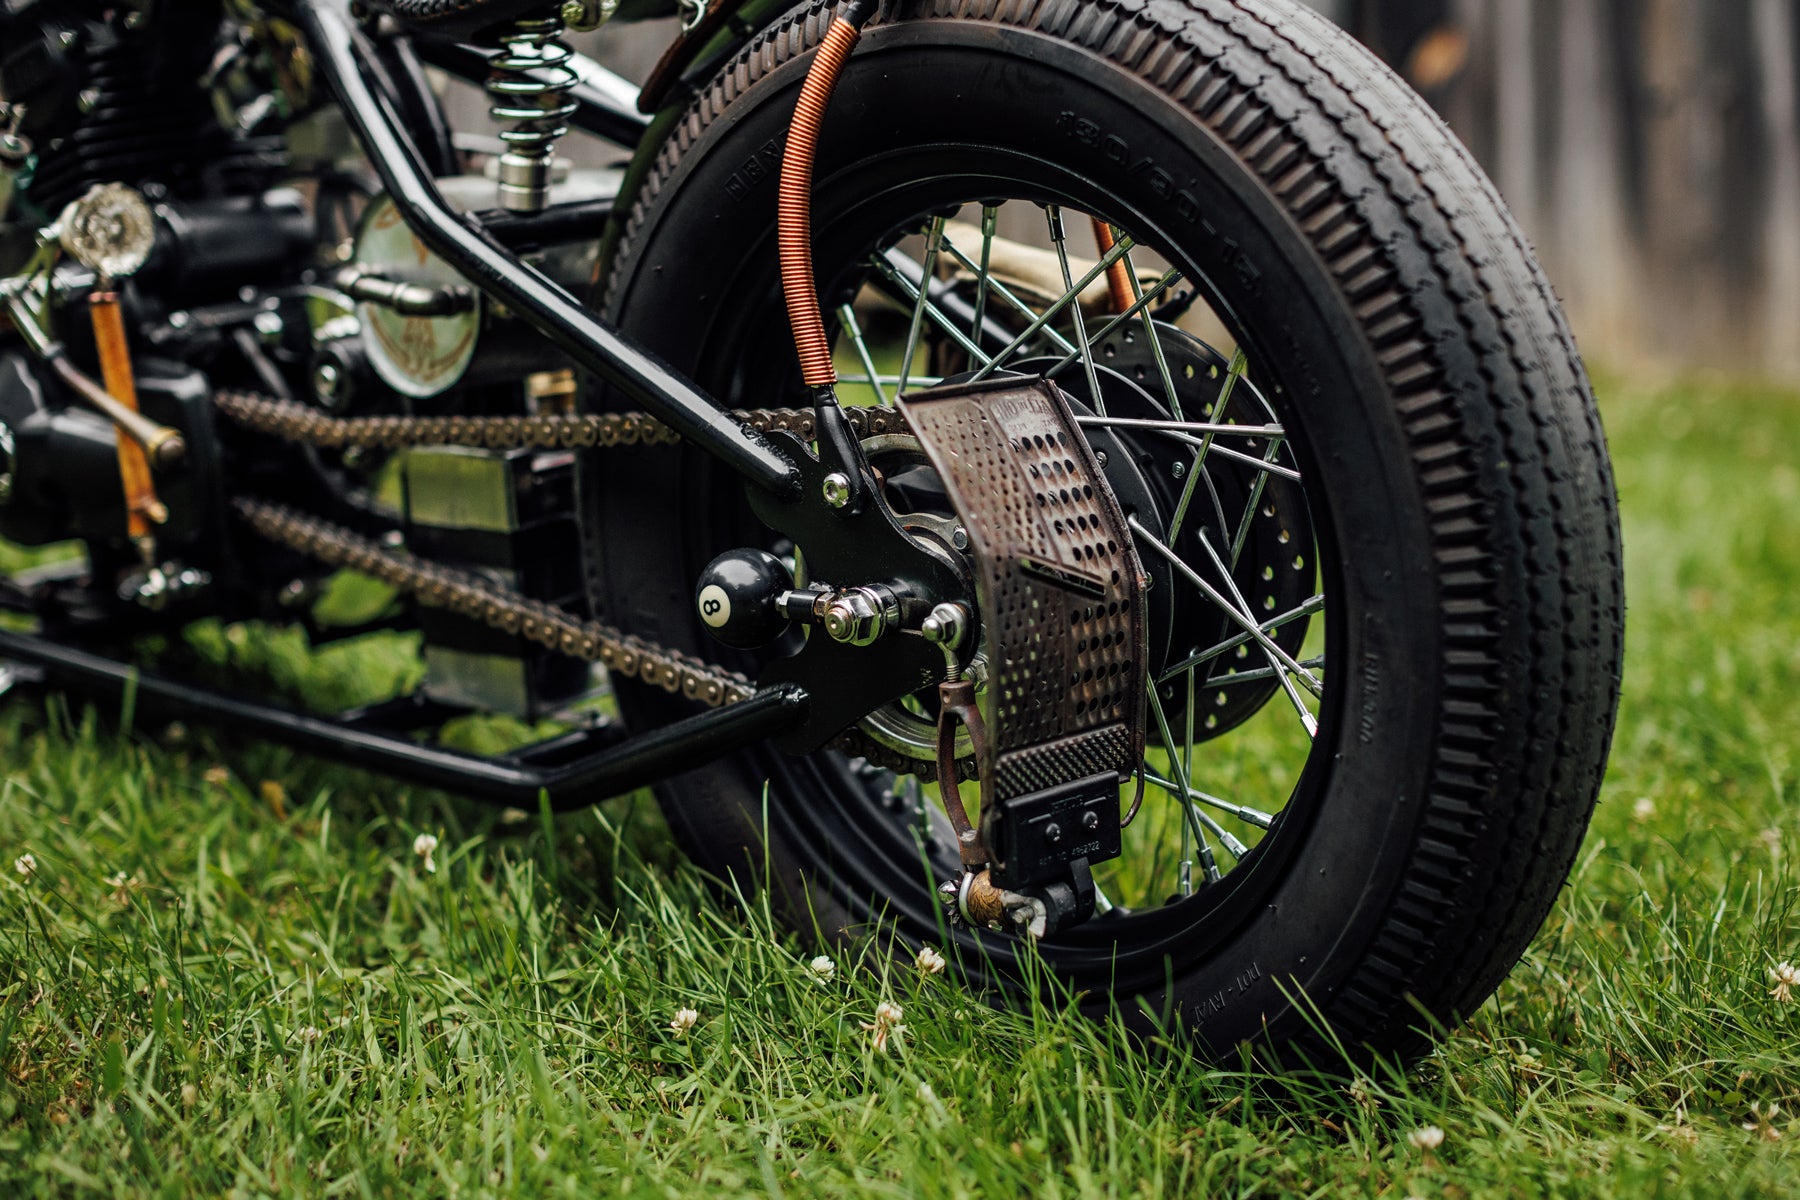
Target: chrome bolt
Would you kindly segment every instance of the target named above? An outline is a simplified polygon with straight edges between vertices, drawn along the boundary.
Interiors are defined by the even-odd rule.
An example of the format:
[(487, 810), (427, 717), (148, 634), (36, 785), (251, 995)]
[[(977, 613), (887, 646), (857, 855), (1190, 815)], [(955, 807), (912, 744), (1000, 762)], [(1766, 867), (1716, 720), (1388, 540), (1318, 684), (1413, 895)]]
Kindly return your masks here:
[(337, 364), (329, 361), (323, 361), (316, 366), (313, 375), (313, 385), (318, 398), (329, 406), (338, 399), (342, 380), (342, 374)]
[(834, 509), (842, 509), (848, 505), (851, 495), (851, 481), (848, 476), (841, 473), (833, 473), (824, 478), (822, 490), (825, 502)]
[(839, 643), (859, 647), (871, 645), (882, 638), (898, 623), (900, 616), (899, 603), (890, 595), (871, 588), (852, 588), (836, 596), (826, 605), (823, 616), (823, 626), (828, 636)]
[(970, 544), (970, 537), (967, 529), (959, 525), (953, 531), (951, 537), (951, 543), (954, 549), (960, 552), (967, 550)]
[(1173, 478), (1177, 480), (1183, 479), (1187, 472), (1187, 465), (1183, 462), (1178, 461), (1173, 464), (1172, 470)]
[(921, 632), (925, 639), (934, 644), (954, 649), (961, 645), (966, 635), (968, 618), (967, 611), (960, 605), (945, 603), (937, 605), (921, 624)]

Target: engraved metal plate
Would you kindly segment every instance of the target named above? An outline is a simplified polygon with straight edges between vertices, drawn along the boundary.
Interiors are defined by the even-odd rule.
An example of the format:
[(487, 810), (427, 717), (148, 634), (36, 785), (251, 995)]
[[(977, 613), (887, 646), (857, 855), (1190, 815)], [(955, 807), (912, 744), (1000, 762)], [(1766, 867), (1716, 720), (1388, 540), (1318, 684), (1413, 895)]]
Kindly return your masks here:
[(990, 800), (1002, 801), (1112, 771), (1122, 778), (1136, 768), (1144, 744), (1146, 644), (1140, 564), (1126, 521), (1062, 392), (1047, 380), (998, 380), (970, 386), (955, 385), (903, 397), (901, 406), (970, 535), (991, 677), (983, 706), (992, 761), (980, 764)]

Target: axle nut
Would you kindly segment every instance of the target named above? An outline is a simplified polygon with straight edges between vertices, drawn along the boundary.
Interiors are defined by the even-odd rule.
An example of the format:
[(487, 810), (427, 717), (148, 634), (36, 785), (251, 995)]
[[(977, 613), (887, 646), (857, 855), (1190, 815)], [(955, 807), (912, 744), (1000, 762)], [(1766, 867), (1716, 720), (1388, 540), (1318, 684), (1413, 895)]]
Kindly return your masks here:
[(851, 479), (842, 473), (831, 473), (823, 480), (822, 491), (825, 502), (834, 509), (842, 509), (849, 503), (851, 496)]
[(871, 645), (899, 624), (900, 614), (898, 602), (890, 595), (876, 589), (864, 587), (846, 590), (827, 603), (822, 620), (825, 631), (833, 640), (843, 644), (861, 647)]

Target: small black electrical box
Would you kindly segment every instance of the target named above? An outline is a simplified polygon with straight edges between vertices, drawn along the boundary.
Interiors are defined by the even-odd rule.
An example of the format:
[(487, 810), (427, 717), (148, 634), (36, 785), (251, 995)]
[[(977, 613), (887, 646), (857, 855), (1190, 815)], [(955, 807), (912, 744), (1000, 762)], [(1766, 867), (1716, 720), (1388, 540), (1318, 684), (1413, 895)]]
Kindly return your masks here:
[(1122, 853), (1119, 775), (1111, 772), (1000, 802), (997, 845), (989, 844), (999, 860), (993, 871), (994, 883), (1012, 891), (1064, 879), (1075, 861), (1085, 859), (1090, 866), (1118, 857)]

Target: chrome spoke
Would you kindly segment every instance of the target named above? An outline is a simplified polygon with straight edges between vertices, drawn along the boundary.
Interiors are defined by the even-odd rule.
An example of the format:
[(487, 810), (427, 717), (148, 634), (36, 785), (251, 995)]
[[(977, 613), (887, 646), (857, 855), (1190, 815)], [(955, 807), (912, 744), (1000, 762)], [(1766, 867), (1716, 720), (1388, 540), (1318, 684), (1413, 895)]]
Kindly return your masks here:
[[(983, 267), (978, 267), (956, 246), (947, 233), (942, 247), (964, 268), (978, 273), (978, 279), (986, 281), (977, 294), (976, 309), (978, 317), (975, 327), (978, 332), (982, 327), (985, 301), (989, 292), (1003, 300), (1019, 315), (1030, 321), (1035, 320), (1039, 314)], [(1061, 333), (1047, 326), (1043, 332), (1056, 344), (1069, 352), (1070, 362), (1080, 353)]]
[[(1245, 632), (1193, 656), (1168, 670), (1158, 679), (1158, 683), (1165, 683), (1182, 673), (1211, 661), (1253, 640), (1251, 633)], [(1303, 604), (1260, 625), (1262, 632), (1272, 634), (1288, 623), (1322, 612), (1325, 605), (1325, 596), (1317, 595)]]
[(872, 387), (876, 394), (878, 402), (882, 407), (891, 407), (891, 401), (883, 388), (869, 347), (851, 304), (847, 303), (839, 307), (838, 314), (841, 326), (850, 337), (867, 377), (862, 380), (840, 380), (840, 382), (863, 382)]
[[(1138, 308), (1142, 313), (1142, 322), (1171, 412), (1179, 422), (1183, 417), (1182, 407), (1153, 317), (1146, 311), (1142, 311), (1142, 287), (1128, 254), (1124, 260), (1128, 268), (1127, 274), (1134, 299), (1133, 308)], [(1119, 232), (1115, 227), (1112, 233), (1116, 241)]]
[[(959, 329), (954, 321), (935, 304), (930, 302), (928, 281), (923, 288), (916, 285), (899, 272), (883, 255), (872, 260), (877, 269), (915, 305), (915, 321), (924, 316), (946, 334), (978, 364), (984, 365), (989, 361), (988, 356)], [(903, 366), (902, 379), (909, 374)], [(927, 257), (928, 264), (934, 258), (933, 254)]]
[(1286, 429), (1280, 425), (1260, 426), (1241, 426), (1225, 424), (1133, 418), (1119, 418), (1103, 416), (1077, 416), (1078, 425), (1110, 428), (1133, 429), (1174, 434), (1190, 434), (1240, 436), (1256, 439), (1269, 439), (1279, 442), (1287, 438)]
[[(1180, 806), (1199, 851), (1199, 859), (1208, 882), (1215, 882), (1221, 877), (1205, 829), (1197, 819), (1198, 813), (1185, 800), (1188, 784), (1185, 770), (1171, 749), (1169, 756), (1171, 768), (1177, 777), (1179, 791), (1173, 793), (1185, 801)], [(1165, 712), (1154, 684), (1147, 682), (1146, 690), (1165, 748), (1173, 747), (1173, 740)], [(1184, 869), (1184, 896), (1192, 894), (1191, 876)], [(1188, 865), (1184, 851), (1184, 868)], [(1146, 769), (1146, 779), (1151, 777)]]
[[(1323, 684), (1276, 644), (1271, 638), (1262, 643), (1265, 655), (1276, 672), (1282, 687), (1294, 705), (1303, 724), (1310, 736), (1316, 737), (1318, 729), (1317, 719), (1306, 706), (1293, 684), (1293, 676), (1304, 680), (1315, 698), (1322, 696)], [(1251, 610), (1230, 572), (1212, 545), (1205, 530), (1200, 530), (1198, 540), (1214, 566), (1221, 574), (1232, 598), (1243, 614), (1250, 614)]]
[[(993, 245), (997, 231), (998, 206), (985, 205), (982, 211), (982, 243), (980, 263), (977, 269), (977, 285), (971, 333), (971, 337), (979, 344), (982, 335), (988, 291), (991, 282), (991, 258)], [(967, 267), (967, 261), (952, 244), (951, 253)]]
[[(1204, 471), (1206, 459), (1218, 434), (1207, 434), (1198, 448), (1189, 468), (1188, 480), (1170, 526), (1168, 536), (1171, 544), (1177, 539), (1184, 525), (1198, 482)], [(1218, 422), (1222, 422), (1238, 381), (1242, 379), (1247, 368), (1247, 355), (1240, 346), (1229, 366), (1226, 379), (1222, 386), (1219, 399), (1206, 415)]]
[[(1060, 207), (1052, 205), (1045, 208), (1050, 234), (1056, 250), (1065, 289), (1074, 289), (1073, 278), (1066, 245), (1066, 230)], [(1082, 357), (1092, 404), (1102, 416), (1106, 415), (1105, 399), (1100, 387), (1091, 347)], [(1075, 328), (1077, 345), (1089, 346), (1081, 304), (1078, 299), (1070, 308)], [(1121, 260), (1128, 261), (1128, 257), (1122, 255)]]
[[(1239, 672), (1235, 672), (1209, 679), (1207, 687), (1211, 689), (1271, 680), (1278, 676), (1274, 668), (1262, 668)], [(1323, 655), (1300, 661), (1300, 665), (1310, 670), (1317, 670), (1326, 666), (1326, 659)]]
[[(934, 276), (946, 219), (942, 216), (933, 218), (928, 231), (920, 281), (917, 289), (908, 337), (902, 361), (898, 389), (901, 393), (906, 390), (922, 332), (930, 288), (930, 282)], [(878, 256), (876, 264), (879, 269), (886, 265)]]
[[(1265, 492), (1268, 475), (1259, 473), (1253, 483), (1250, 495), (1231, 546), (1231, 560), (1234, 567), (1238, 564), (1249, 537), (1258, 510)], [(1265, 458), (1272, 461), (1279, 452), (1280, 446), (1272, 443), (1265, 453)]]
[[(1125, 312), (1114, 317), (1090, 339), (1087, 349), (1090, 353), (1117, 328), (1142, 312), (1171, 286), (1182, 278), (1179, 269), (1172, 269), (1145, 293)], [(1075, 362), (1082, 354), (1081, 350), (1070, 347), (1066, 356), (1045, 373), (1045, 378), (1053, 378)]]
[[(1235, 623), (1240, 625), (1265, 652), (1288, 670), (1296, 673), (1309, 684), (1310, 690), (1321, 691), (1322, 686), (1263, 631), (1256, 621), (1231, 601), (1178, 555), (1147, 530), (1135, 516), (1128, 516), (1127, 521), (1136, 534), (1164, 557), (1201, 590)], [(1212, 555), (1211, 546), (1202, 539), (1202, 543)], [(1229, 583), (1230, 577), (1226, 572), (1225, 577)]]
[(1129, 237), (1121, 240), (1078, 282), (1041, 314), (988, 364), (974, 375), (969, 382), (977, 382), (990, 376), (1073, 303), (1086, 288), (1099, 278), (1135, 244)]
[[(1205, 805), (1265, 831), (1271, 828), (1276, 818), (1272, 815), (1247, 806), (1235, 805), (1194, 788), (1190, 785), (1186, 790), (1187, 799)], [(1177, 784), (1146, 773), (1146, 782), (1160, 787), (1171, 794), (1181, 795)]]
[[(847, 384), (860, 384), (870, 386), (882, 385), (897, 386), (901, 378), (896, 374), (880, 374), (872, 376), (864, 375), (841, 376), (839, 382)], [(910, 380), (913, 384), (924, 386), (932, 386), (943, 382), (940, 377), (925, 375), (916, 375)]]

